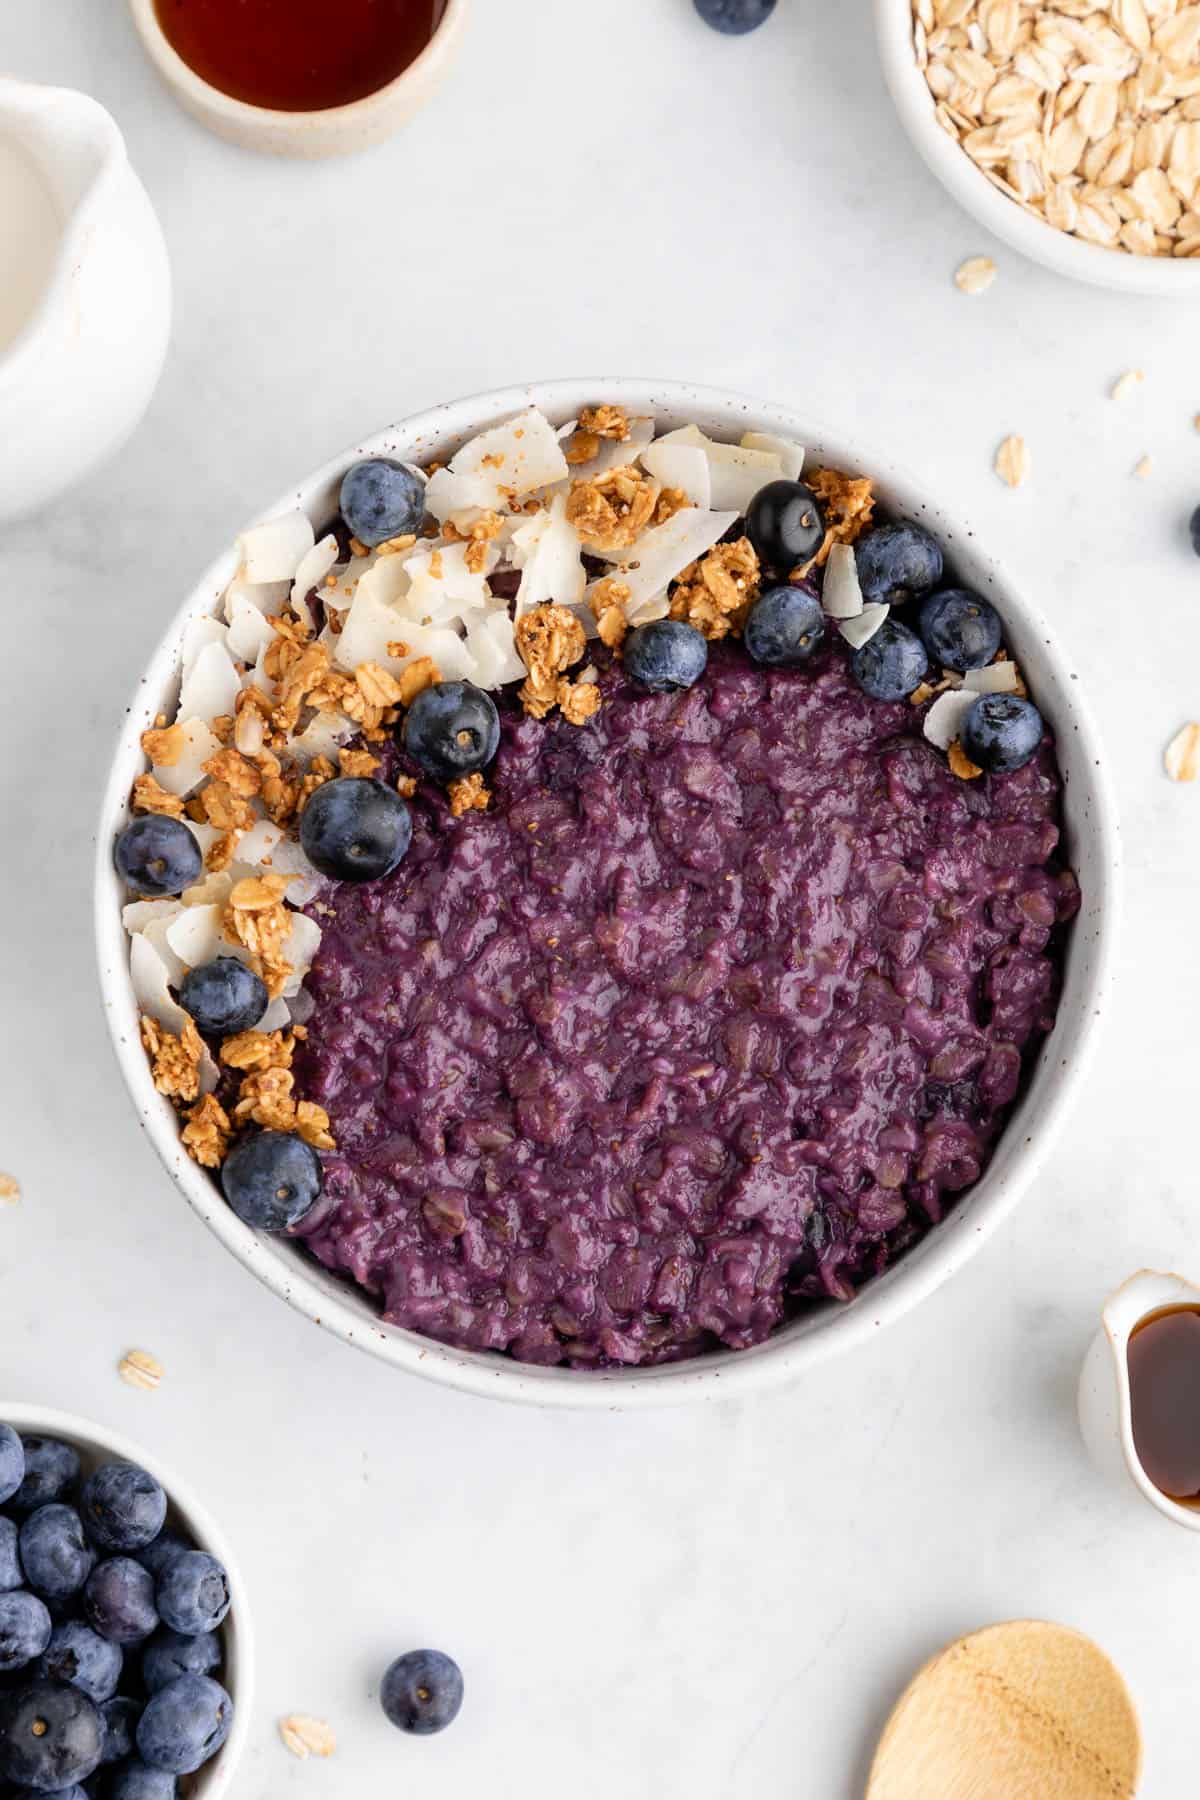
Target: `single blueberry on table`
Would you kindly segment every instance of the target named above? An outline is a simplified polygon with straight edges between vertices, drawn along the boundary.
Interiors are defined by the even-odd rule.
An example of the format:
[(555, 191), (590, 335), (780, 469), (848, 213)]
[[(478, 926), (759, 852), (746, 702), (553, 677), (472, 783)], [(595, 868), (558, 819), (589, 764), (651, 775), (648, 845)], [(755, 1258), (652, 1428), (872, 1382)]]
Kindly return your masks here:
[(181, 821), (158, 815), (145, 815), (134, 820), (120, 835), (115, 846), (115, 861), (119, 873), (128, 886), (147, 899), (177, 895), (200, 879), (203, 861), (198, 839)]
[(136, 1726), (143, 1707), (141, 1701), (125, 1696), (119, 1696), (105, 1702), (101, 1707), (104, 1736), (101, 1761), (105, 1765), (124, 1760), (134, 1754)]
[(0, 1517), (0, 1593), (17, 1589), (22, 1585), (24, 1577), (20, 1561), (18, 1545), (18, 1528), (15, 1521)]
[(77, 1687), (51, 1681), (35, 1681), (0, 1695), (0, 1777), (19, 1787), (23, 1785), (40, 1792), (57, 1793), (87, 1779), (99, 1765), (103, 1746), (103, 1723), (95, 1703)]
[(69, 1619), (55, 1626), (47, 1647), (38, 1660), (36, 1672), (39, 1678), (77, 1686), (98, 1704), (108, 1701), (117, 1691), (123, 1667), (123, 1655), (118, 1645), (99, 1635), (80, 1619)]
[[(315, 1150), (296, 1134), (262, 1130), (238, 1140), (221, 1168), (222, 1189), (231, 1208), (244, 1223), (256, 1229), (271, 1232), (285, 1232), (300, 1222), (311, 1209), (322, 1192), (324, 1178), (320, 1160)], [(168, 1569), (179, 1559), (172, 1558)]]
[(22, 1439), (25, 1458), (25, 1474), (20, 1486), (9, 1502), (7, 1509), (13, 1517), (22, 1517), (47, 1504), (64, 1499), (74, 1488), (80, 1473), (79, 1455), (71, 1446), (60, 1440), (36, 1435), (27, 1435)]
[(857, 575), (865, 602), (899, 606), (929, 594), (942, 579), (944, 564), (942, 549), (935, 538), (923, 527), (910, 521), (877, 527), (859, 539), (854, 548)]
[(412, 840), (411, 812), (397, 791), (373, 777), (341, 777), (323, 784), (310, 798), (301, 817), (300, 836), (305, 853), (319, 872), (333, 879), (351, 882), (371, 882), (385, 877), (399, 865)]
[(99, 1466), (87, 1479), (82, 1490), (80, 1510), (89, 1536), (101, 1550), (110, 1553), (134, 1552), (153, 1542), (163, 1528), (167, 1505), (165, 1491), (149, 1472), (134, 1464), (114, 1462)]
[(39, 1657), (49, 1643), (52, 1627), (50, 1614), (42, 1600), (24, 1589), (0, 1594), (0, 1674), (22, 1669)]
[(908, 697), (926, 676), (929, 665), (928, 656), (920, 639), (906, 627), (889, 617), (869, 640), (851, 656), (851, 670), (860, 687), (872, 698), (885, 701), (897, 701)]
[(763, 24), (775, 10), (776, 0), (694, 0), (696, 10), (704, 22), (722, 34), (741, 35), (751, 32)]
[(28, 1586), (42, 1597), (53, 1602), (63, 1601), (81, 1589), (95, 1563), (95, 1552), (87, 1540), (80, 1514), (73, 1507), (60, 1503), (54, 1503), (40, 1508), (25, 1519), (20, 1530), (20, 1555)]
[(223, 956), (189, 971), (185, 976), (179, 990), (180, 1003), (191, 1016), (199, 1032), (206, 1037), (232, 1036), (254, 1028), (268, 1008), (269, 996), (261, 977), (235, 957)]
[(931, 595), (922, 605), (919, 617), (920, 634), (933, 660), (945, 669), (960, 673), (984, 667), (993, 661), (1002, 644), (1002, 623), (996, 609), (984, 598), (968, 590), (950, 589)]
[(707, 641), (696, 628), (682, 621), (658, 620), (639, 627), (629, 633), (623, 644), (622, 655), (625, 672), (636, 682), (654, 692), (682, 691), (693, 686), (705, 672), (708, 659)]
[(454, 1721), (462, 1705), (464, 1685), (460, 1667), (448, 1656), (435, 1650), (417, 1650), (398, 1657), (385, 1672), (380, 1691), (381, 1705), (390, 1722), (400, 1730), (416, 1735), (432, 1735), (444, 1729)]
[(1012, 773), (1029, 763), (1040, 748), (1045, 728), (1041, 714), (1030, 701), (1013, 695), (994, 694), (981, 696), (967, 712), (960, 730), (960, 744), (966, 756), (987, 773)]
[(124, 1646), (142, 1642), (153, 1634), (160, 1622), (155, 1603), (155, 1580), (142, 1564), (131, 1557), (119, 1556), (100, 1563), (93, 1571), (85, 1585), (83, 1601), (85, 1614), (94, 1631), (113, 1643)]
[(173, 1774), (167, 1771), (155, 1769), (135, 1758), (113, 1770), (106, 1792), (106, 1800), (175, 1800), (177, 1785)]
[(425, 481), (414, 471), (391, 459), (375, 458), (355, 464), (344, 477), (340, 494), (341, 514), (351, 532), (364, 544), (372, 548), (396, 536), (419, 533), (425, 515)]
[(746, 532), (764, 569), (784, 576), (799, 564), (807, 562), (818, 553), (824, 540), (825, 528), (822, 511), (813, 493), (802, 482), (779, 480), (768, 484), (755, 495), (746, 513)]
[(207, 1552), (193, 1550), (173, 1559), (161, 1576), (157, 1586), (157, 1606), (164, 1623), (172, 1630), (186, 1636), (195, 1636), (214, 1631), (227, 1616), (231, 1605), (228, 1578), (224, 1566)]
[(794, 584), (767, 588), (751, 609), (744, 627), (744, 644), (752, 660), (762, 665), (786, 668), (799, 668), (812, 657), (825, 639), (825, 620), (819, 597), (809, 589)]
[(152, 1767), (178, 1774), (192, 1773), (213, 1757), (226, 1741), (232, 1726), (234, 1709), (230, 1696), (220, 1684), (205, 1676), (185, 1675), (150, 1697), (136, 1729), (137, 1748), (141, 1759)]
[(496, 756), (500, 737), (499, 714), (490, 695), (469, 682), (455, 681), (435, 684), (418, 693), (404, 718), (403, 746), (425, 774), (438, 781), (449, 783), (481, 770)]
[(211, 1674), (219, 1668), (222, 1660), (222, 1651), (219, 1638), (212, 1630), (189, 1636), (165, 1627), (158, 1630), (143, 1650), (141, 1667), (144, 1685), (148, 1693), (153, 1693), (185, 1674)]
[(162, 1531), (151, 1543), (136, 1552), (137, 1559), (148, 1569), (156, 1581), (169, 1561), (180, 1552), (196, 1548), (194, 1544), (175, 1530), (168, 1528)]
[(18, 1491), (25, 1476), (25, 1453), (19, 1434), (8, 1424), (0, 1423), (0, 1506), (10, 1500)]

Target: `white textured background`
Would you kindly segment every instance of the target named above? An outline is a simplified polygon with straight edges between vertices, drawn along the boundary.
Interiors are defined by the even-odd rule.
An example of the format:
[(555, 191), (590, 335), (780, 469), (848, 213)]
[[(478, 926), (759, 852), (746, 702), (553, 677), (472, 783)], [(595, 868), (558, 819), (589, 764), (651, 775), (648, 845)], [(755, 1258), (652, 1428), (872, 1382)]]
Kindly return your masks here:
[[(75, 1409), (139, 1435), (201, 1488), (243, 1550), (260, 1634), (259, 1712), (237, 1800), (413, 1793), (425, 1800), (675, 1800), (853, 1800), (884, 1713), (911, 1670), (948, 1636), (1007, 1615), (1046, 1614), (1092, 1631), (1125, 1669), (1145, 1712), (1150, 1800), (1190, 1793), (1200, 1752), (1197, 1543), (1092, 1476), (1073, 1427), (1074, 1376), (1104, 1293), (1136, 1265), (1159, 1260), (1200, 1276), (1196, 1159), (1200, 794), (1164, 781), (1161, 746), (1199, 708), (1200, 574), (1183, 526), (1200, 493), (1200, 353), (1195, 310), (1078, 289), (989, 244), (916, 163), (890, 111), (874, 58), (867, 0), (782, 0), (769, 27), (740, 43), (709, 35), (684, 0), (478, 0), (463, 61), (444, 95), (402, 139), (362, 160), (318, 166), (278, 164), (227, 148), (187, 121), (152, 81), (118, 0), (3, 0), (0, 67), (89, 89), (117, 115), (165, 225), (177, 275), (177, 330), (165, 380), (142, 432), (115, 464), (49, 515), (4, 535), (0, 606), (8, 622), (0, 729), (0, 1163), (23, 1180), (25, 1205), (0, 1217), (0, 1393)], [(867, 434), (911, 460), (1030, 579), (1100, 711), (1123, 808), (1131, 877), (1121, 991), (1088, 1091), (1038, 1192), (965, 1273), (885, 1339), (758, 1403), (644, 1417), (535, 1415), (439, 1393), (328, 1339), (254, 1284), (189, 1215), (132, 1124), (95, 996), (88, 911), (92, 821), (117, 719), (141, 664), (193, 577), (247, 516), (358, 434), (443, 398), (533, 376), (606, 371), (681, 376), (765, 394)], [(390, 1654), (428, 1641), (462, 1660), (470, 1697), (454, 1732), (420, 1744), (390, 1732), (370, 1694)], [(342, 1739), (331, 1764), (294, 1764), (274, 1737), (275, 1716), (296, 1709), (325, 1715)], [(1035, 477), (1013, 496), (989, 472), (995, 444), (1011, 430), (1029, 438)], [(157, 1396), (125, 1390), (114, 1364), (135, 1343), (156, 1351), (169, 1371)], [(984, 250), (1001, 264), (990, 294), (964, 299), (950, 280), (960, 259)], [(1147, 369), (1144, 389), (1118, 407), (1107, 389), (1127, 366)], [(1156, 457), (1148, 483), (1130, 476), (1144, 452)]]

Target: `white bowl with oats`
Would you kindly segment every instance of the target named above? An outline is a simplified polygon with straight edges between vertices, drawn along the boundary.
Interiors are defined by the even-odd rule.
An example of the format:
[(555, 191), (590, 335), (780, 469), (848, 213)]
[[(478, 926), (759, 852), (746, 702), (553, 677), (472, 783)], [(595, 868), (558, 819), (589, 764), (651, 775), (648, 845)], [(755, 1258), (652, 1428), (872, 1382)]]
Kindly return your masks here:
[(1118, 291), (1184, 299), (1200, 295), (1200, 3), (1176, 4), (1176, 0), (1113, 0), (1108, 12), (1070, 3), (1033, 5), (1015, 0), (874, 0), (877, 34), (885, 78), (902, 123), (919, 154), (951, 194), (983, 225), (1017, 250), (1062, 275)]
[[(610, 1408), (732, 1396), (789, 1378), (895, 1320), (966, 1262), (1029, 1185), (1066, 1114), (1106, 1011), (1118, 896), (1118, 837), (1103, 757), (1071, 667), (1029, 598), (917, 476), (789, 409), (680, 383), (612, 378), (518, 387), (438, 407), (361, 443), (298, 485), (205, 574), (170, 625), (128, 709), (100, 818), (95, 922), (102, 990), (116, 1053), (142, 1125), (189, 1204), (247, 1269), (309, 1318), (401, 1369), (476, 1394), (538, 1405)], [(995, 605), (1008, 655), (930, 703), (932, 687), (873, 726), (885, 746), (915, 735), (922, 779), (949, 780), (921, 733), (958, 768), (931, 724), (969, 701), (975, 678), (1022, 677), (1054, 733), (1065, 856), (1083, 897), (1064, 947), (1057, 1024), (1030, 1054), (1028, 1078), (977, 1184), (884, 1272), (836, 1289), (814, 1263), (799, 1309), (761, 1310), (724, 1334), (713, 1310), (653, 1359), (689, 1302), (614, 1294), (602, 1327), (572, 1314), (602, 1182), (624, 1245), (620, 1136), (592, 1134), (546, 1153), (540, 1111), (584, 1063), (572, 1040), (553, 1069), (541, 1056), (566, 1014), (556, 1007), (495, 1055), (472, 1021), (514, 1007), (511, 976), (485, 953), (497, 908), (541, 931), (560, 995), (612, 934), (605, 922), (634, 812), (609, 822), (577, 759), (605, 755), (640, 700), (603, 634), (610, 604), (637, 618), (708, 618), (709, 682), (723, 683), (711, 719), (730, 721), (729, 757), (753, 753), (768, 716), (740, 731), (737, 707), (768, 705), (744, 684), (745, 650), (711, 609), (737, 613), (736, 571), (749, 543), (735, 534), (762, 485), (799, 479), (824, 496), (826, 665), (851, 709), (867, 704), (848, 684), (847, 646), (867, 644), (888, 606), (864, 604), (852, 541), (877, 514), (918, 525), (944, 548), (949, 575)], [(169, 719), (233, 714), (169, 749), (154, 774), (210, 814), (198, 840), (220, 865), (225, 810), (237, 811), (215, 740), (222, 734), (267, 768), (247, 723), (259, 670), (276, 687), (271, 730), (294, 730), (283, 760), (311, 771), (346, 747), (358, 780), (357, 726), (413, 809), (412, 851), (392, 879), (347, 894), (310, 887), (300, 845), (257, 815), (282, 797), (264, 785), (235, 831), (233, 859), (173, 902), (132, 902), (112, 860), (134, 803), (170, 814), (171, 796), (134, 788)], [(391, 735), (412, 718), (399, 689), (434, 658), (442, 675), (497, 692), (503, 736), (483, 792), (436, 792), (412, 779)], [(325, 1195), (294, 1222), (301, 1237), (250, 1228), (221, 1194), (238, 1141), (260, 1124), (327, 1153)], [(377, 456), (430, 470), (422, 531), (345, 565), (325, 537), (348, 469)], [(262, 1028), (204, 1050), (177, 1000), (180, 969), (232, 951), (279, 975)], [(605, 1052), (614, 1073), (670, 1051), (659, 1027), (673, 1005), (674, 939), (625, 986), (630, 1034)], [(584, 568), (601, 491), (619, 497), (629, 492), (620, 582)], [(577, 620), (577, 645), (544, 691), (523, 627), (554, 612), (564, 642)], [(531, 1289), (523, 1249), (509, 1279), (475, 1260), (476, 1218), (499, 1245), (528, 1244), (541, 1270)], [(261, 884), (265, 871), (288, 875), (291, 912), (254, 885), (250, 933), (236, 917), (243, 880)], [(279, 695), (308, 655), (317, 699), (293, 717)], [(488, 1061), (462, 1083), (443, 1051), (465, 1033)], [(710, 1277), (725, 1308), (745, 1263), (722, 1252)], [(701, 1220), (694, 1244), (665, 1256), (663, 1280), (706, 1256)], [(291, 621), (306, 595), (332, 669)], [(804, 696), (790, 688), (774, 701), (781, 730), (791, 730)], [(641, 1079), (613, 1100), (636, 1131)], [(581, 802), (570, 832), (549, 817), (564, 793)], [(359, 1254), (378, 1225), (390, 1274)], [(766, 1103), (768, 1087), (742, 1058), (750, 1106)], [(463, 936), (437, 911), (461, 890)], [(419, 1061), (408, 1075), (393, 1058), (398, 1031)], [(295, 935), (279, 941), (261, 927), (275, 908)], [(692, 999), (736, 993), (740, 984), (705, 981)], [(618, 419), (608, 437), (574, 423), (604, 414)], [(487, 1200), (502, 1195), (523, 1221), (508, 1227)], [(686, 1082), (715, 1074), (687, 1048)], [(518, 1107), (502, 1130), (487, 1091)], [(575, 859), (566, 887), (542, 860)], [(654, 784), (665, 767), (650, 738), (644, 747)], [(326, 902), (354, 909), (349, 933)], [(771, 1266), (797, 1272), (795, 1253), (782, 1251)], [(842, 1246), (822, 1230), (813, 1257)], [(348, 722), (311, 709), (351, 705)], [(558, 1194), (551, 1234), (541, 1200)], [(480, 1176), (478, 1199), (452, 1184)], [(320, 1063), (322, 1032), (340, 1063)], [(386, 1119), (403, 1110), (403, 1143)], [(362, 1112), (362, 1081), (379, 1091)]]

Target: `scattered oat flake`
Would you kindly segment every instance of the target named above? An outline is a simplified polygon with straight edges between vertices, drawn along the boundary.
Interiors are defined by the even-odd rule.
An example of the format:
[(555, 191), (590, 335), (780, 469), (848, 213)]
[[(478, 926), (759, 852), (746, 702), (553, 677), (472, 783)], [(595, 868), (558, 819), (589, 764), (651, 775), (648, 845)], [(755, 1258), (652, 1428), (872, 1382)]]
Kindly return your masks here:
[(1192, 722), (1184, 726), (1176, 735), (1168, 746), (1164, 758), (1166, 771), (1171, 780), (1178, 782), (1191, 782), (1200, 778), (1200, 724)]
[(0, 1173), (0, 1206), (14, 1206), (20, 1203), (21, 1196), (21, 1190), (19, 1182), (13, 1176), (6, 1173)]
[(993, 283), (997, 274), (997, 267), (993, 260), (986, 256), (978, 256), (964, 261), (957, 270), (954, 278), (955, 284), (962, 293), (969, 295), (975, 295), (986, 291)]
[(146, 1391), (155, 1391), (161, 1383), (165, 1373), (163, 1366), (152, 1354), (144, 1350), (134, 1349), (125, 1355), (118, 1366), (118, 1374), (127, 1385)]
[(1143, 480), (1148, 479), (1153, 470), (1153, 459), (1147, 455), (1142, 457), (1133, 469), (1133, 473), (1136, 478)]
[(1124, 398), (1144, 382), (1145, 374), (1143, 370), (1137, 369), (1131, 369), (1123, 373), (1114, 384), (1111, 390), (1111, 398), (1118, 401)]
[(331, 1727), (324, 1721), (307, 1715), (291, 1715), (279, 1720), (279, 1732), (284, 1744), (291, 1754), (301, 1760), (306, 1760), (311, 1756), (328, 1759), (335, 1751), (337, 1746), (336, 1737)]
[(1010, 435), (1001, 443), (995, 458), (995, 472), (1011, 489), (1019, 488), (1027, 479), (1031, 472), (1032, 458), (1025, 440), (1020, 435)]

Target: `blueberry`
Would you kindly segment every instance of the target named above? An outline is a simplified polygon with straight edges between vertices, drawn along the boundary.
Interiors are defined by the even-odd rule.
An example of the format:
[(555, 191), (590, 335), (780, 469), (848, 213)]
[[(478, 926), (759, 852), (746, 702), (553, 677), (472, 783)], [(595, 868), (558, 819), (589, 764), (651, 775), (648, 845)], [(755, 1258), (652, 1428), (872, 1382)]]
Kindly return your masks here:
[(24, 1521), (20, 1530), (20, 1555), (28, 1586), (44, 1598), (56, 1603), (79, 1592), (94, 1566), (96, 1554), (87, 1540), (80, 1514), (73, 1508), (59, 1502), (39, 1508)]
[(150, 1572), (156, 1581), (169, 1561), (183, 1551), (194, 1549), (196, 1545), (173, 1529), (164, 1529), (152, 1542), (135, 1553), (138, 1559)]
[(157, 1631), (142, 1653), (142, 1676), (147, 1691), (152, 1694), (184, 1674), (211, 1674), (220, 1667), (222, 1660), (221, 1643), (215, 1632), (209, 1631), (194, 1635), (185, 1635), (165, 1627)]
[(802, 482), (780, 480), (768, 484), (755, 495), (746, 513), (746, 531), (763, 567), (778, 574), (787, 574), (798, 564), (809, 561), (820, 549), (824, 539), (825, 527), (821, 509), (815, 497)]
[(109, 1700), (100, 1707), (104, 1730), (104, 1740), (101, 1759), (104, 1766), (132, 1756), (135, 1747), (137, 1722), (143, 1709), (139, 1701), (126, 1696), (120, 1696)]
[(232, 1149), (221, 1170), (222, 1189), (231, 1208), (244, 1223), (256, 1229), (272, 1232), (285, 1232), (300, 1222), (315, 1204), (323, 1189), (323, 1171), (318, 1155), (300, 1136), (276, 1131), (261, 1131), (242, 1138)]
[(1189, 524), (1190, 534), (1193, 547), (1197, 554), (1200, 555), (1200, 507), (1197, 507), (1191, 516)]
[(250, 1030), (259, 1023), (269, 1004), (268, 992), (261, 978), (237, 958), (223, 956), (187, 972), (179, 989), (180, 1003), (191, 1016), (199, 1032), (208, 1037), (226, 1037)]
[[(76, 1783), (65, 1789), (56, 1789), (51, 1800), (91, 1800), (87, 1789)], [(45, 1790), (39, 1790), (29, 1786), (11, 1790), (11, 1800), (46, 1800)]]
[(639, 627), (629, 633), (624, 642), (622, 655), (626, 673), (641, 685), (655, 692), (678, 691), (692, 687), (704, 675), (708, 658), (707, 642), (695, 627), (680, 621), (660, 620)]
[(149, 898), (177, 895), (200, 879), (203, 863), (198, 840), (183, 822), (161, 815), (150, 814), (135, 819), (118, 838), (115, 848), (116, 866), (124, 881), (139, 894)]
[(325, 783), (311, 796), (301, 817), (300, 838), (306, 854), (319, 872), (333, 879), (355, 882), (375, 881), (393, 872), (405, 854), (412, 838), (412, 822), (408, 807), (396, 791), (378, 779), (367, 777), (343, 777)]
[(100, 1466), (86, 1479), (81, 1496), (81, 1511), (89, 1536), (101, 1550), (110, 1553), (134, 1552), (153, 1542), (162, 1528), (166, 1513), (166, 1496), (159, 1482), (145, 1470), (134, 1464), (114, 1462)]
[(762, 25), (774, 11), (776, 0), (695, 0), (696, 9), (702, 20), (720, 33), (728, 35), (744, 35)]
[(100, 1764), (103, 1741), (103, 1725), (97, 1705), (76, 1686), (49, 1681), (37, 1681), (0, 1695), (0, 1775), (15, 1785), (25, 1785), (39, 1792), (58, 1792), (88, 1778)]
[(341, 513), (352, 533), (364, 544), (372, 548), (396, 536), (418, 533), (425, 515), (425, 484), (421, 477), (401, 463), (378, 457), (358, 463), (349, 470), (343, 480), (340, 496)]
[(137, 1747), (141, 1758), (152, 1767), (176, 1773), (191, 1773), (210, 1760), (226, 1741), (233, 1722), (233, 1702), (222, 1686), (205, 1676), (185, 1675), (150, 1697), (136, 1729)]
[(52, 1626), (49, 1612), (41, 1599), (24, 1590), (0, 1594), (0, 1674), (23, 1668), (40, 1656), (50, 1640)]
[(18, 1550), (18, 1528), (15, 1522), (6, 1518), (0, 1518), (0, 1593), (11, 1591), (21, 1586), (24, 1578)]
[(491, 696), (471, 683), (455, 681), (433, 685), (419, 692), (408, 709), (403, 728), (403, 745), (425, 774), (447, 784), (483, 769), (496, 756), (500, 735), (499, 715)]
[(25, 1462), (25, 1476), (20, 1486), (9, 1502), (8, 1510), (13, 1516), (22, 1517), (47, 1504), (61, 1500), (72, 1491), (80, 1473), (79, 1456), (72, 1447), (61, 1440), (28, 1434), (23, 1439)]
[(222, 1623), (230, 1609), (230, 1594), (227, 1574), (222, 1564), (205, 1551), (190, 1551), (172, 1560), (158, 1582), (157, 1591), (158, 1610), (165, 1624), (183, 1636), (194, 1636), (213, 1631)]
[(10, 1500), (18, 1491), (25, 1476), (25, 1455), (21, 1440), (14, 1428), (6, 1424), (0, 1424), (0, 1506)]
[(460, 1668), (450, 1657), (434, 1650), (418, 1650), (399, 1657), (388, 1668), (381, 1683), (380, 1698), (383, 1709), (390, 1722), (400, 1730), (417, 1735), (429, 1735), (442, 1731), (455, 1720), (462, 1705), (464, 1686)]
[(106, 1800), (175, 1800), (177, 1786), (174, 1776), (169, 1772), (152, 1768), (135, 1758), (114, 1771), (106, 1792)]
[(904, 700), (921, 682), (929, 670), (928, 656), (919, 638), (905, 626), (889, 618), (851, 658), (851, 670), (860, 687), (873, 698), (888, 701)]
[(119, 1556), (100, 1563), (89, 1577), (84, 1590), (84, 1612), (94, 1631), (115, 1644), (128, 1645), (144, 1641), (157, 1629), (159, 1620), (155, 1605), (155, 1580), (141, 1563), (132, 1558)]
[(926, 595), (941, 581), (943, 573), (943, 553), (936, 539), (920, 525), (907, 521), (879, 527), (859, 539), (855, 547), (856, 569), (864, 600), (869, 603), (883, 603), (899, 606)]
[(39, 1678), (77, 1686), (99, 1705), (116, 1694), (123, 1666), (123, 1655), (118, 1645), (99, 1635), (80, 1619), (71, 1619), (54, 1626), (48, 1645), (38, 1661), (37, 1674)]
[(825, 635), (825, 622), (820, 600), (809, 588), (784, 585), (766, 589), (749, 612), (744, 629), (744, 644), (756, 664), (795, 669), (808, 661), (820, 646)]
[(996, 610), (986, 599), (968, 590), (952, 589), (933, 594), (923, 603), (919, 618), (920, 634), (933, 660), (945, 669), (960, 673), (984, 667), (994, 660), (1002, 641), (1002, 623)]
[(1012, 695), (994, 694), (981, 696), (967, 712), (960, 730), (961, 747), (968, 758), (984, 771), (991, 773), (1011, 773), (1026, 765), (1038, 751), (1044, 735), (1044, 722), (1038, 709), (1028, 700)]

